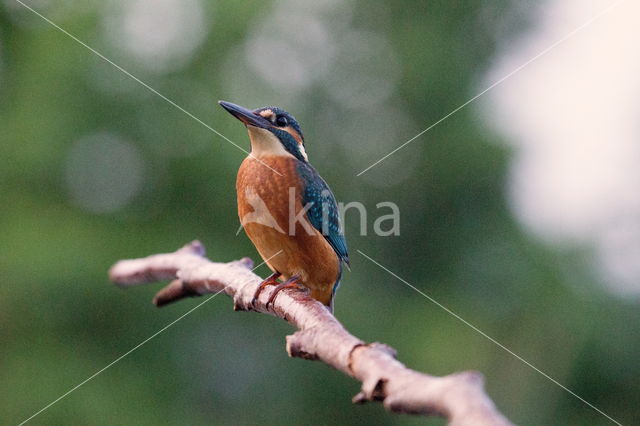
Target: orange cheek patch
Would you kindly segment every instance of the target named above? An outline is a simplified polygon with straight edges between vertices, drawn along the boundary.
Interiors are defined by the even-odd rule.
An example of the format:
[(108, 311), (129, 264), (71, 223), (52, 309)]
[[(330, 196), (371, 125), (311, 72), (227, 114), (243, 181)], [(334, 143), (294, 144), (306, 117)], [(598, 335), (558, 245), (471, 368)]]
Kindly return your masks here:
[(290, 126), (288, 126), (282, 129), (284, 130), (293, 136), (296, 141), (300, 144), (302, 143), (302, 139), (298, 132)]

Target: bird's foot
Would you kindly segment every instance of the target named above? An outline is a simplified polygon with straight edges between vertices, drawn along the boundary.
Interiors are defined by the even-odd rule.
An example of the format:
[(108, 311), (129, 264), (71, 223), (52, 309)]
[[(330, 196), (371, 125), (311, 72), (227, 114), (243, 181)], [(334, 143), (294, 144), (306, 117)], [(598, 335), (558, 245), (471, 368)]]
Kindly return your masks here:
[(273, 285), (279, 285), (278, 278), (282, 275), (278, 272), (274, 272), (274, 273), (261, 282), (255, 292), (251, 302), (251, 307), (255, 306), (255, 302), (257, 301), (260, 294), (266, 286)]
[(295, 275), (290, 278), (282, 283), (278, 284), (271, 294), (267, 302), (266, 307), (268, 310), (270, 305), (272, 305), (275, 299), (279, 292), (286, 288), (294, 288), (302, 290), (305, 289), (297, 282), (301, 279), (299, 275)]

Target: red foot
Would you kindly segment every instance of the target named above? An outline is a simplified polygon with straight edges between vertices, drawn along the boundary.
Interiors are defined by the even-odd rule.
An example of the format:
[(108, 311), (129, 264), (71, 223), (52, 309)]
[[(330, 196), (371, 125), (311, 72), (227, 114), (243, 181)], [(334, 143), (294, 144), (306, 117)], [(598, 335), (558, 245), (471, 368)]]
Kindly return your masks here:
[(254, 306), (260, 294), (265, 287), (271, 285), (277, 285), (281, 284), (276, 280), (282, 275), (278, 272), (274, 272), (273, 274), (268, 277), (262, 282), (260, 284), (256, 290), (252, 299), (251, 305)]
[(299, 278), (300, 280), (300, 275), (295, 275), (290, 278), (284, 282), (278, 284), (270, 296), (266, 305), (266, 308), (269, 309), (269, 307), (274, 301), (279, 292), (286, 288), (291, 288), (302, 289), (298, 283)]

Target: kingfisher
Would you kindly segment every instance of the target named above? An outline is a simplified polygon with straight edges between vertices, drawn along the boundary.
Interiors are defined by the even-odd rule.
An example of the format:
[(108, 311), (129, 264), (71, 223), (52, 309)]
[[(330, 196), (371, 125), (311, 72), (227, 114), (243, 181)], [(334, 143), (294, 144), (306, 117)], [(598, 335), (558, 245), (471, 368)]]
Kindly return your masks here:
[(308, 161), (303, 134), (299, 124), (291, 114), (278, 107), (264, 107), (252, 110), (224, 101), (219, 101), (220, 105), (246, 126), (252, 150), (239, 167), (236, 184), (238, 213), (241, 225), (263, 259), (273, 273), (260, 284), (253, 297), (254, 303), (265, 286), (276, 285), (266, 306), (271, 305), (279, 292), (286, 288), (307, 288), (311, 296), (333, 310), (333, 299), (341, 280), (343, 263), (349, 267), (349, 256), (336, 200), (328, 185)]

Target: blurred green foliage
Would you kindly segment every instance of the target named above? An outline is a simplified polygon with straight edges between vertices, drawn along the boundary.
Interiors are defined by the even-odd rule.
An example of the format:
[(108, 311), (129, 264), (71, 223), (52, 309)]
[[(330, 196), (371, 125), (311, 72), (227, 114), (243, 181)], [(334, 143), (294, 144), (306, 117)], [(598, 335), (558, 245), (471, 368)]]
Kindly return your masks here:
[[(324, 2), (296, 5), (292, 2), (187, 2), (180, 7), (198, 5), (204, 24), (186, 59), (150, 59), (127, 52), (132, 40), (116, 41), (118, 27), (110, 27), (127, 2), (86, 2), (81, 6), (54, 0), (28, 2), (40, 12), (247, 150), (246, 130), (215, 104), (219, 98), (254, 107), (272, 103), (291, 111), (303, 125), (310, 159), (342, 201), (358, 200), (370, 208), (370, 231), (377, 202), (391, 200), (402, 208), (400, 237), (358, 236), (356, 215), (346, 218), (352, 265), (337, 296), (336, 314), (357, 337), (392, 344), (409, 367), (440, 375), (468, 368), (483, 372), (489, 394), (508, 417), (518, 424), (608, 424), (603, 416), (356, 253), (363, 251), (619, 421), (632, 424), (640, 407), (638, 305), (607, 294), (590, 271), (586, 249), (560, 250), (533, 240), (513, 219), (504, 199), (508, 153), (485, 127), (473, 106), (459, 112), (359, 179), (355, 174), (468, 99), (497, 49), (528, 24), (530, 9), (508, 1), (474, 2)], [(158, 285), (121, 292), (107, 281), (106, 270), (118, 259), (170, 251), (195, 238), (204, 241), (211, 259), (225, 261), (258, 254), (243, 233), (236, 237), (235, 174), (244, 153), (12, 0), (0, 4), (0, 331), (0, 418), (7, 423), (19, 423), (200, 302), (191, 299), (159, 310), (149, 302)], [(232, 312), (229, 299), (218, 296), (35, 418), (33, 424), (89, 424), (418, 423), (418, 419), (386, 413), (379, 405), (353, 406), (349, 399), (359, 390), (356, 382), (318, 363), (286, 358), (284, 336), (292, 330), (285, 323), (263, 316)], [(393, 53), (372, 51), (361, 65), (337, 63), (295, 51), (296, 38), (272, 44), (279, 67), (259, 56), (261, 26), (271, 18), (270, 35), (288, 34), (294, 19), (307, 19), (308, 47), (338, 58), (341, 41), (379, 37)], [(358, 85), (362, 78), (371, 82), (368, 105), (351, 105), (358, 93), (341, 103), (334, 87)], [(162, 34), (172, 28), (162, 20), (147, 32)], [(290, 78), (278, 79), (281, 68), (302, 68)]]

